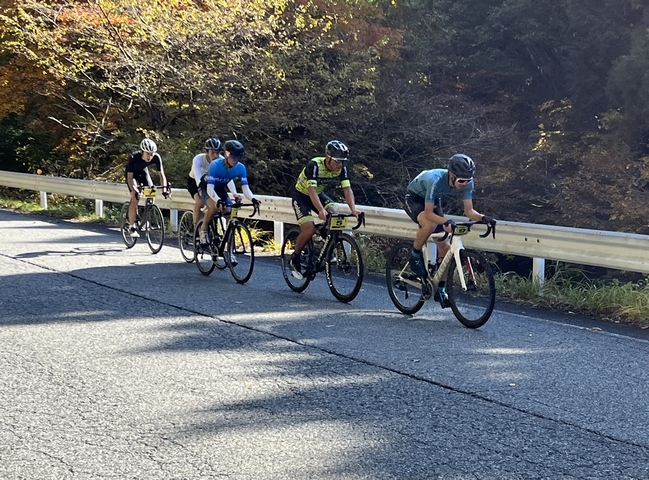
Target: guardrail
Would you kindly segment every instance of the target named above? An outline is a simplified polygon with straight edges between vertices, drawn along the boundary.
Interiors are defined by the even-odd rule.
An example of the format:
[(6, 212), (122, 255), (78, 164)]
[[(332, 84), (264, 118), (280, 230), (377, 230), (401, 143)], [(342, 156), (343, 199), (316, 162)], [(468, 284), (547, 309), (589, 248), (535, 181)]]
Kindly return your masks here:
[[(543, 282), (545, 260), (556, 260), (571, 263), (644, 273), (649, 273), (649, 236), (636, 234), (499, 221), (496, 239), (490, 238), (481, 239), (477, 234), (462, 238), (465, 246), (485, 251), (528, 257), (533, 259), (533, 275), (539, 282)], [(95, 199), (97, 215), (102, 216), (104, 201), (121, 203), (130, 199), (125, 184), (101, 182), (0, 171), (0, 185), (41, 192), (41, 203), (47, 208), (47, 192)], [(414, 238), (416, 226), (402, 210), (365, 206), (358, 206), (359, 210), (366, 212), (366, 226), (361, 232), (402, 238)], [(263, 203), (259, 219), (273, 221), (275, 238), (281, 243), (284, 223), (295, 224), (295, 218), (289, 198), (259, 195)], [(155, 199), (158, 206), (172, 211), (171, 220), (173, 225), (177, 224), (178, 210), (192, 210), (193, 201), (185, 189), (173, 189), (172, 200)], [(251, 210), (241, 209), (241, 217), (248, 215)], [(347, 210), (347, 205), (340, 205), (341, 212)]]

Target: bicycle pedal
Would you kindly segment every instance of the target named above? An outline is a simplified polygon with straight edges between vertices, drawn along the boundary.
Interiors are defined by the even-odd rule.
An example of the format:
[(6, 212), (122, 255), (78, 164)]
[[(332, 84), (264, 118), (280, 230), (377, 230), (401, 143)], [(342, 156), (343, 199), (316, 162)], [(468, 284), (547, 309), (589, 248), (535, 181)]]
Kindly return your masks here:
[(431, 288), (427, 283), (423, 283), (422, 286), (422, 298), (425, 300), (429, 300), (431, 297), (433, 293)]

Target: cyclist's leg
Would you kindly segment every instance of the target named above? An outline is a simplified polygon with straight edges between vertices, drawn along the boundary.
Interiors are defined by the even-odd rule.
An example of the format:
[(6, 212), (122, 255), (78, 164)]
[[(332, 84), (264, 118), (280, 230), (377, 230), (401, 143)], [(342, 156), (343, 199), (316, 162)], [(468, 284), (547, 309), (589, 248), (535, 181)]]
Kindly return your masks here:
[(292, 206), (295, 213), (298, 224), (300, 227), (300, 233), (296, 240), (293, 256), (299, 258), (300, 253), (308, 242), (315, 232), (314, 216), (312, 214), (315, 208), (308, 195), (303, 194), (294, 190), (292, 197)]
[(194, 201), (194, 205), (192, 210), (194, 226), (200, 221), (201, 210), (203, 203), (200, 194), (200, 192), (195, 180), (191, 177), (187, 176), (187, 190)]

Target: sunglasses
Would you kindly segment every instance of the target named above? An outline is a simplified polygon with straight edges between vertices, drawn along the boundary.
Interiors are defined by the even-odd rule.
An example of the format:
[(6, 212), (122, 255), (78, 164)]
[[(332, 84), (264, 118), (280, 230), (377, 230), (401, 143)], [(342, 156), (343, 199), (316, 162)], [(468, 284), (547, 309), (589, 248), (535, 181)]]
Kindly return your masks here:
[(460, 178), (456, 178), (456, 182), (462, 184), (466, 184), (472, 181), (474, 179), (472, 178), (464, 179)]
[(342, 163), (348, 161), (348, 159), (346, 158), (339, 158), (331, 157), (332, 159), (333, 160), (338, 163)]

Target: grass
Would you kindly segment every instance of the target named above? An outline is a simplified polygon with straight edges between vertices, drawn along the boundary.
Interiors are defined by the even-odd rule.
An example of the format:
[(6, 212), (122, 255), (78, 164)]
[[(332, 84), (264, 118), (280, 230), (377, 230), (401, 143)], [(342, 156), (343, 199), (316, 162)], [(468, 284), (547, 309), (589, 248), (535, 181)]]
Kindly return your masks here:
[[(649, 278), (634, 282), (624, 282), (617, 279), (607, 280), (590, 278), (581, 268), (557, 262), (551, 275), (547, 277), (541, 286), (529, 276), (523, 276), (508, 272), (495, 272), (496, 284), (499, 298), (521, 305), (545, 308), (585, 315), (614, 322), (631, 324), (649, 329)], [(23, 198), (0, 198), (0, 208), (6, 208), (25, 213), (40, 214), (79, 221), (118, 225), (121, 204), (105, 204), (105, 218), (98, 218), (94, 212), (94, 201), (58, 195), (48, 195), (48, 210), (41, 209), (39, 195), (31, 195)], [(355, 237), (363, 253), (364, 261), (367, 271), (384, 272), (386, 254), (397, 240), (356, 233)], [(254, 243), (261, 246), (265, 252), (278, 254), (282, 246), (272, 238), (272, 233), (258, 228), (255, 223), (249, 226)], [(6, 193), (0, 189), (0, 194)]]

